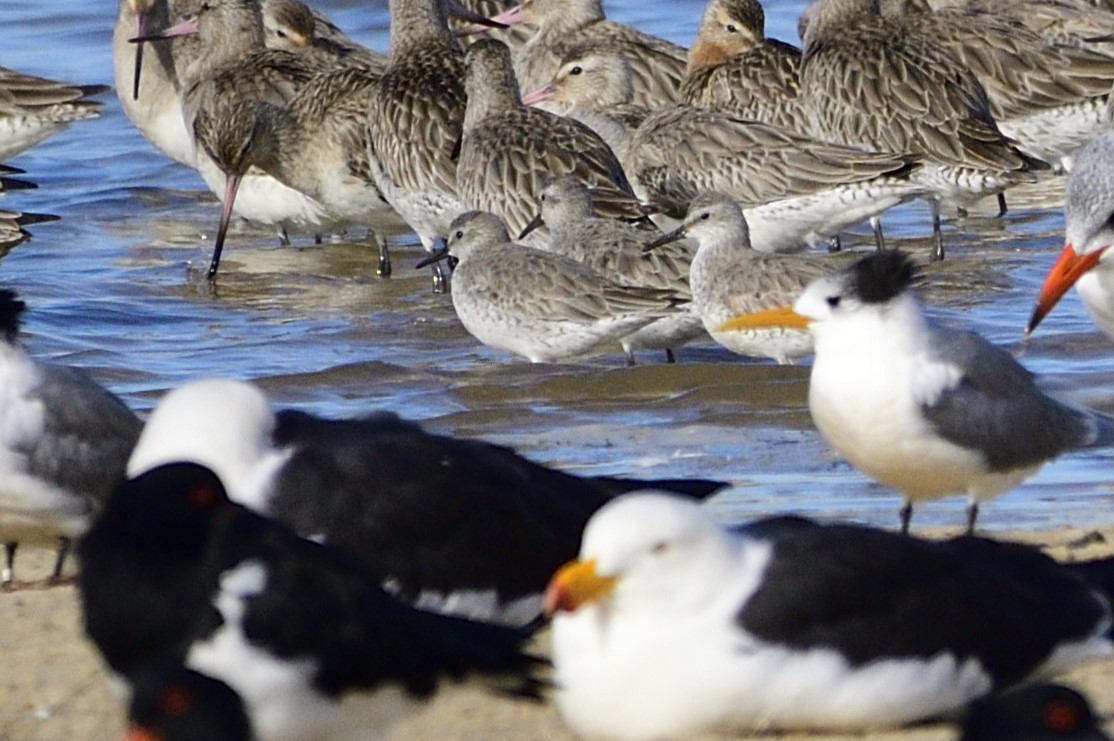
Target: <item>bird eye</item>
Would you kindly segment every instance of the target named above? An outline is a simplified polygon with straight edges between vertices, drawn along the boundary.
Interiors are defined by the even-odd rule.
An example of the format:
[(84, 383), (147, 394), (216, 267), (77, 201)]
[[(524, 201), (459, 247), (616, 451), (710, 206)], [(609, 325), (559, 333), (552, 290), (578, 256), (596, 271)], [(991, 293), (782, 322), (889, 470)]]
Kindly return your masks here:
[(581, 66), (574, 66), (570, 71), (570, 75), (578, 75), (582, 74), (583, 70)]
[(832, 308), (838, 307), (841, 301), (841, 297), (837, 295), (827, 297), (826, 301), (828, 305)]
[(462, 238), (463, 238), (464, 234), (462, 230), (457, 230), (454, 235), (454, 239), (458, 240)]
[(701, 221), (702, 220), (708, 220), (710, 217), (710, 212), (703, 212), (700, 216)]
[(737, 32), (737, 25), (728, 23), (725, 27), (726, 31), (733, 34)]
[(286, 38), (287, 36), (286, 32), (280, 29), (276, 29), (276, 35), (281, 38)]

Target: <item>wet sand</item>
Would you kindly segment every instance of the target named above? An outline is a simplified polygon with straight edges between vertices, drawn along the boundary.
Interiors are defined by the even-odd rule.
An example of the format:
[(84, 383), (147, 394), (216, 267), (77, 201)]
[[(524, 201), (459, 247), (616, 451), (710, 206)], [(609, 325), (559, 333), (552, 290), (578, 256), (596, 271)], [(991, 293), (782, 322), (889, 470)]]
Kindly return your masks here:
[[(93, 647), (83, 637), (79, 604), (75, 587), (65, 586), (44, 589), (31, 588), (0, 595), (0, 741), (83, 739), (94, 741), (122, 738), (124, 726), (123, 708), (113, 693)], [(395, 728), (392, 739), (571, 739), (552, 706), (519, 702), (497, 697), (472, 687), (463, 687), (441, 695), (428, 709)], [(1114, 553), (1114, 526), (1104, 526), (1099, 532), (1072, 528), (1043, 532), (999, 534), (995, 536), (1040, 544), (1059, 560), (1082, 560)], [(1114, 659), (1080, 668), (1059, 679), (1088, 693), (1109, 731), (1114, 731)], [(768, 734), (761, 738), (818, 739), (857, 738), (939, 741), (955, 738), (954, 726), (939, 724), (912, 729), (864, 734), (859, 736)], [(29, 580), (47, 575), (53, 556), (48, 550), (28, 548), (19, 553), (16, 575)]]

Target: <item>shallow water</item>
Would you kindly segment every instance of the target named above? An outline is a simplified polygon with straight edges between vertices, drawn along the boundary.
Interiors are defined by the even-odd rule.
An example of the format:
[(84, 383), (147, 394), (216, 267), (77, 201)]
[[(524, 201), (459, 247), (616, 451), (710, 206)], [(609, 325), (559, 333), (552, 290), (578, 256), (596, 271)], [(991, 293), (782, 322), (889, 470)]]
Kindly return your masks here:
[[(414, 240), (394, 249), (395, 275), (387, 281), (374, 277), (374, 255), (354, 237), (317, 248), (304, 238), (293, 248), (280, 248), (270, 231), (241, 228), (232, 235), (215, 292), (204, 279), (219, 209), (198, 175), (163, 158), (133, 129), (112, 97), (101, 119), (83, 122), (11, 161), (41, 188), (5, 196), (0, 206), (58, 214), (62, 221), (31, 228), (35, 237), (0, 260), (0, 282), (18, 289), (28, 304), (27, 345), (40, 358), (86, 367), (138, 409), (148, 410), (163, 391), (197, 376), (228, 376), (259, 381), (277, 402), (335, 416), (389, 408), (436, 429), (510, 444), (536, 459), (583, 472), (662, 476), (715, 476), (736, 484), (715, 501), (724, 516), (742, 518), (787, 510), (894, 525), (898, 500), (836, 459), (811, 425), (806, 405), (807, 369), (748, 362), (712, 345), (682, 349), (678, 365), (663, 365), (655, 354), (629, 370), (619, 354), (570, 365), (535, 366), (481, 346), (461, 329), (447, 297), (430, 294), (427, 272), (410, 269), (420, 252)], [(1010, 197), (1012, 209), (1004, 220), (977, 216), (947, 226), (948, 261), (929, 271), (928, 300), (950, 319), (1022, 352), (1025, 363), (1067, 393), (1096, 406), (1114, 410), (1114, 369), (1110, 343), (1094, 330), (1073, 292), (1022, 349), (1017, 344), (1038, 286), (1062, 244), (1062, 180), (1054, 179)], [(112, 83), (111, 35), (116, 3), (57, 0), (7, 0), (2, 66), (87, 83)], [(1005, 497), (984, 507), (980, 522), (992, 528), (1098, 524), (1114, 520), (1109, 452), (1066, 455)], [(702, 3), (692, 0), (652, 3), (608, 0), (610, 16), (687, 45), (694, 33)], [(355, 37), (376, 48), (386, 49), (386, 3), (318, 0), (317, 5)], [(884, 222), (891, 242), (927, 256), (928, 209), (912, 204), (888, 215)], [(768, 7), (768, 34), (793, 41), (800, 1)], [(915, 524), (960, 524), (963, 504), (955, 499), (918, 507)], [(864, 229), (843, 243), (865, 249), (872, 243)]]

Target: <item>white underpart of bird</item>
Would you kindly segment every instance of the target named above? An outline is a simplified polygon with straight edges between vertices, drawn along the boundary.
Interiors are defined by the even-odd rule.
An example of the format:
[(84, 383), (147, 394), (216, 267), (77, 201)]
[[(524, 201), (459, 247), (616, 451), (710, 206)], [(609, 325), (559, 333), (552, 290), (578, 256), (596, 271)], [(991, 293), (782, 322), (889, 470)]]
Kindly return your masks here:
[[(552, 611), (555, 702), (566, 723), (580, 737), (619, 739), (683, 738), (702, 732), (789, 729), (859, 730), (904, 724), (954, 710), (998, 684), (1024, 678), (1003, 675), (1001, 659), (1026, 650), (1021, 674), (1055, 672), (1084, 660), (1111, 655), (1109, 603), (1066, 569), (1027, 547), (963, 538), (938, 544), (861, 526), (821, 525), (802, 520), (775, 532), (732, 533), (719, 526), (704, 508), (666, 495), (629, 494), (602, 507), (587, 524), (579, 559), (560, 570), (551, 582), (546, 602)], [(1001, 634), (1024, 603), (1042, 616), (1024, 616), (1043, 624), (1011, 648)], [(1029, 653), (1029, 642), (1043, 645)]]
[(866, 257), (841, 273), (816, 280), (796, 300), (790, 312), (782, 309), (730, 319), (723, 327), (743, 328), (776, 325), (808, 326), (814, 338), (816, 357), (810, 377), (809, 406), (815, 424), (829, 444), (854, 466), (881, 483), (898, 489), (903, 494), (902, 529), (907, 530), (913, 502), (964, 493), (968, 499), (968, 529), (973, 531), (979, 503), (1012, 489), (1050, 460), (1071, 449), (1109, 446), (1114, 438), (1114, 425), (1109, 418), (1056, 400), (1041, 391), (1034, 377), (1007, 352), (973, 333), (947, 328), (927, 318), (911, 289), (916, 274), (910, 257), (900, 252), (883, 252)]

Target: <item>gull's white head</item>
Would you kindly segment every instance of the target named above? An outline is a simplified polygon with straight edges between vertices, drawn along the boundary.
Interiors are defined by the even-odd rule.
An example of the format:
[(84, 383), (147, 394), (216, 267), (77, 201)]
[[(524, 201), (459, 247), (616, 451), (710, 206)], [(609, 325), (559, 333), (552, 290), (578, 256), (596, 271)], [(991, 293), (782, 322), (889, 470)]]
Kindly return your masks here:
[(271, 438), (275, 425), (275, 417), (266, 397), (257, 387), (239, 380), (207, 379), (188, 383), (166, 394), (149, 417), (128, 463), (127, 473), (130, 478), (165, 463), (183, 461), (199, 463), (212, 469), (228, 489), (230, 498), (240, 502), (259, 496), (261, 465), (273, 450)]
[(574, 611), (587, 604), (598, 604), (602, 610), (649, 610), (660, 616), (672, 613), (686, 613), (703, 607), (720, 594), (725, 582), (738, 567), (738, 543), (714, 522), (698, 503), (670, 495), (655, 493), (636, 493), (617, 498), (600, 509), (590, 520), (585, 530), (579, 559), (561, 569), (551, 581), (546, 600), (548, 610)]

